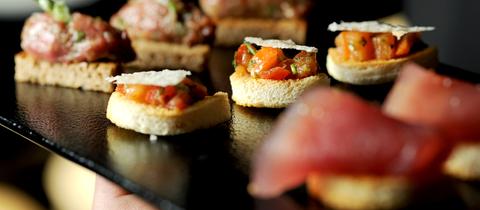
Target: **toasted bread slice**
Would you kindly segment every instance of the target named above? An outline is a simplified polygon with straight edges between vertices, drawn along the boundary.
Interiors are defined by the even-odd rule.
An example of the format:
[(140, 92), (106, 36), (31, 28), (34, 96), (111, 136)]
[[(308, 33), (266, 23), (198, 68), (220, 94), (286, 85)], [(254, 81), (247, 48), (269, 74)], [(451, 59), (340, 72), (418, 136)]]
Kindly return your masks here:
[(332, 175), (326, 176), (314, 175), (310, 175), (307, 180), (307, 187), (310, 195), (315, 198), (321, 201), (326, 205), (336, 209), (349, 209), (353, 210), (374, 209), (395, 209), (406, 205), (410, 199), (413, 188), (411, 183), (406, 178), (392, 177), (351, 176), (342, 176)]
[(449, 175), (463, 180), (467, 180), (471, 181), (476, 180), (480, 180), (480, 143), (461, 143), (454, 147), (454, 148), (446, 162), (443, 169), (444, 173)]
[(245, 37), (251, 36), (254, 37), (259, 37), (267, 39), (277, 39), (286, 40), (290, 39), (296, 43), (301, 44), (305, 44), (306, 40), (307, 24), (305, 20), (297, 19), (254, 19), (232, 18), (225, 18), (217, 21), (216, 36), (215, 44), (222, 46), (237, 46), (243, 43)]
[(108, 103), (106, 116), (115, 124), (120, 127), (133, 130), (141, 133), (157, 135), (163, 136), (168, 135), (175, 135), (190, 132), (197, 129), (207, 128), (228, 120), (231, 117), (230, 106), (227, 94), (223, 92), (218, 92), (212, 96), (208, 96), (202, 100), (197, 102), (184, 110), (171, 110), (164, 108), (145, 104), (134, 101), (115, 91), (111, 96)]
[(145, 70), (170, 68), (173, 69), (186, 69), (197, 72), (202, 72), (205, 68), (210, 48), (208, 45), (198, 45), (190, 46), (181, 44), (161, 42), (137, 39), (138, 40), (132, 40), (132, 44), (137, 56), (136, 60), (126, 64), (126, 67), (131, 68)]
[(15, 55), (15, 80), (19, 82), (28, 82), (37, 83), (43, 85), (55, 85), (72, 88), (80, 88), (84, 90), (90, 90), (106, 92), (112, 92), (114, 86), (109, 82), (104, 79), (108, 77), (116, 75), (120, 72), (120, 67), (117, 63), (111, 62), (91, 62), (69, 63), (52, 63), (45, 61), (38, 60), (29, 55), (25, 52), (21, 52)]
[(301, 79), (277, 80), (260, 79), (251, 77), (250, 75), (243, 71), (237, 70), (230, 76), (230, 80), (232, 88), (232, 98), (238, 105), (250, 107), (282, 108), (283, 108), (294, 102), (307, 88), (309, 88), (318, 85), (330, 85), (330, 80), (327, 75), (322, 73)]
[(433, 47), (429, 47), (403, 58), (384, 60), (374, 60), (362, 62), (341, 61), (338, 57), (338, 54), (334, 48), (330, 48), (328, 52), (326, 66), (329, 74), (336, 80), (346, 83), (358, 85), (366, 85), (386, 83), (394, 80), (398, 74), (401, 67), (408, 62), (415, 62), (427, 68), (432, 68), (436, 66), (438, 62), (437, 55), (437, 49)]

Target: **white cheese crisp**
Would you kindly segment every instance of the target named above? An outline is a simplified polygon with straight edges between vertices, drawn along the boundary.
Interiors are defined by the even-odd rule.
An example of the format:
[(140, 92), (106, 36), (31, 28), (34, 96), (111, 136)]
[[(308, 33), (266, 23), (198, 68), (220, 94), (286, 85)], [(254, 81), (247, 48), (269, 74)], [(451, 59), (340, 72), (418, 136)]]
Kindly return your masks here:
[(116, 84), (132, 84), (151, 85), (164, 87), (167, 86), (173, 86), (178, 84), (184, 79), (188, 76), (191, 75), (191, 71), (181, 70), (169, 70), (168, 69), (161, 71), (155, 71), (139, 72), (128, 74), (123, 74), (113, 77), (108, 77), (106, 81), (113, 82)]
[(295, 44), (292, 40), (278, 40), (272, 39), (264, 40), (260, 38), (256, 37), (245, 37), (245, 42), (254, 44), (260, 46), (264, 47), (268, 47), (284, 49), (293, 49), (301, 51), (304, 51), (312, 53), (317, 53), (318, 49), (314, 47), (305, 46), (303, 45), (299, 45)]
[(341, 21), (343, 22), (339, 23), (333, 22), (328, 26), (328, 30), (333, 31), (331, 32), (338, 31), (352, 31), (369, 32), (374, 33), (389, 32), (393, 34), (398, 40), (404, 35), (408, 33), (428, 31), (432, 31), (436, 28), (429, 26), (416, 26), (410, 27), (397, 25), (393, 25), (376, 21), (352, 22), (345, 22)]

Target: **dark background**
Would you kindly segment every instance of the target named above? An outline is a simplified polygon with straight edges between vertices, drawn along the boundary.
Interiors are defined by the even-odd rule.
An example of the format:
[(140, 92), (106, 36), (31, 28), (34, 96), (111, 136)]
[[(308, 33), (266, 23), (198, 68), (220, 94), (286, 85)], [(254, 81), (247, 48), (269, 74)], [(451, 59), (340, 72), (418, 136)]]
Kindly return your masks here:
[[(480, 2), (473, 0), (412, 0), (368, 1), (344, 0), (342, 1), (316, 1), (316, 6), (308, 18), (310, 24), (308, 41), (310, 45), (317, 46), (321, 52), (326, 52), (326, 48), (332, 45), (335, 34), (326, 31), (326, 26), (333, 21), (356, 21), (376, 19), (392, 14), (403, 11), (415, 25), (429, 25), (436, 26), (437, 30), (423, 35), (426, 42), (439, 47), (440, 53), (440, 61), (455, 66), (480, 73), (480, 62), (476, 62), (477, 52), (480, 47), (480, 43), (477, 39), (480, 30), (478, 18), (476, 13), (480, 12)], [(48, 203), (41, 186), (41, 174), (44, 162), (49, 153), (3, 128), (0, 128), (0, 182), (7, 182), (27, 192), (48, 207)], [(11, 88), (13, 73), (13, 55), (20, 50), (20, 31), (25, 17), (0, 18), (0, 70), (5, 77), (0, 79), (0, 88)], [(100, 0), (95, 3), (77, 10), (89, 14), (107, 19), (126, 1), (119, 0)]]

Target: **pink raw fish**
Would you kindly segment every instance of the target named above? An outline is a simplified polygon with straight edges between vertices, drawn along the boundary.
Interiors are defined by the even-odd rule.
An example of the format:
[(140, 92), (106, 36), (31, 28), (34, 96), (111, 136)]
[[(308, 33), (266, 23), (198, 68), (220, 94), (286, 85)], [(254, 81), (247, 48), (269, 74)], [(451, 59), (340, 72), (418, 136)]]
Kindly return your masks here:
[(452, 140), (459, 141), (476, 141), (480, 140), (480, 86), (436, 74), (432, 71), (428, 71), (420, 66), (413, 64), (409, 64), (404, 67), (399, 76), (383, 107), (384, 111), (391, 116), (408, 122), (422, 124), (439, 128), (449, 136)]
[(310, 173), (323, 174), (342, 174), (383, 176), (387, 175), (417, 178), (434, 173), (438, 175), (441, 163), (450, 152), (450, 147), (438, 133), (438, 131), (428, 128), (409, 125), (383, 115), (380, 108), (370, 104), (351, 94), (337, 90), (324, 88), (318, 88), (309, 92), (283, 114), (273, 131), (255, 154), (253, 165), (252, 178), (249, 189), (254, 196), (265, 198), (277, 196), (286, 191), (302, 184)]

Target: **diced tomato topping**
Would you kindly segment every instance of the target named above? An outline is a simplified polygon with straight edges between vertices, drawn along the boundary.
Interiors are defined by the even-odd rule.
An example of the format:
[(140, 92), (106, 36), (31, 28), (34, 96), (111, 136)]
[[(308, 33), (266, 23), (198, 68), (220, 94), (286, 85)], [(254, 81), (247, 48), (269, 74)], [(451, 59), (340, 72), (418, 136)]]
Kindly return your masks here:
[[(236, 66), (240, 65), (245, 66), (249, 65), (248, 64), (248, 63), (253, 56), (253, 54), (249, 52), (247, 45), (248, 44), (242, 44), (238, 49), (235, 54), (235, 59), (234, 61)], [(252, 45), (251, 47), (253, 47)]]
[(250, 73), (254, 75), (258, 75), (261, 71), (269, 70), (273, 68), (278, 66), (282, 60), (286, 58), (282, 50), (277, 48), (263, 47), (254, 55), (250, 61), (248, 66), (247, 69)]
[(164, 91), (163, 96), (164, 94), (167, 99), (173, 98), (176, 94), (177, 92), (177, 88), (174, 86), (166, 86), (164, 89)]
[(314, 53), (307, 53), (306, 51), (302, 51), (299, 53), (293, 58), (296, 71), (296, 75), (298, 78), (302, 78), (307, 77), (313, 75), (317, 73), (318, 65), (316, 59), (316, 54)]
[(118, 86), (117, 84), (115, 91), (122, 93), (125, 93), (125, 85), (123, 84), (119, 84)]
[(249, 49), (250, 46), (246, 44), (242, 44), (237, 50), (235, 54), (234, 63), (237, 72), (241, 71), (256, 77), (264, 79), (280, 80), (287, 79), (299, 79), (313, 75), (317, 73), (318, 67), (315, 53), (309, 53), (302, 51), (293, 58), (287, 58), (281, 49), (268, 47), (263, 47), (257, 51), (254, 47), (253, 50)]
[(340, 59), (347, 61), (366, 61), (374, 59), (385, 60), (395, 58), (404, 57), (408, 55), (415, 42), (419, 40), (419, 33), (411, 33), (404, 35), (399, 41), (390, 33), (373, 33), (349, 31), (343, 31), (335, 39), (336, 49)]
[(166, 104), (167, 100), (168, 101), (166, 97), (162, 94), (164, 91), (164, 89), (159, 87), (158, 87), (148, 90), (145, 96), (145, 102), (147, 102), (149, 104), (155, 105), (157, 106)]
[(201, 99), (208, 95), (208, 93), (206, 87), (202, 85), (197, 85), (191, 88), (191, 92), (192, 94), (190, 95), (194, 96), (195, 99)]
[(403, 57), (408, 55), (413, 45), (419, 38), (419, 34), (417, 33), (410, 33), (401, 37), (401, 38), (398, 44), (397, 48), (395, 52), (395, 57)]
[(117, 87), (117, 91), (124, 91), (121, 93), (123, 93), (133, 100), (140, 101), (144, 99), (146, 95), (147, 90), (151, 87), (153, 87), (154, 86), (141, 85), (127, 84), (123, 84), (125, 85), (120, 85)]
[(291, 65), (294, 64), (295, 61), (292, 59), (286, 59), (282, 61), (279, 66), (280, 67), (291, 71)]
[(345, 37), (343, 33), (340, 33), (335, 39), (336, 50), (337, 50), (339, 55), (341, 55), (341, 58), (344, 60), (348, 60), (350, 56), (350, 51), (348, 48), (348, 46), (345, 39), (343, 38)]
[(128, 97), (128, 98), (138, 102), (162, 107), (170, 109), (178, 109), (182, 110), (186, 108), (197, 101), (201, 100), (207, 95), (207, 91), (206, 87), (193, 81), (189, 79), (186, 79), (181, 83), (175, 86), (169, 86), (163, 87), (147, 85), (121, 84), (117, 86), (116, 91), (123, 94)]
[(170, 100), (166, 106), (168, 106), (166, 107), (172, 109), (176, 108), (182, 110), (188, 107), (192, 100), (191, 96), (188, 93), (184, 92), (180, 92), (180, 93), (176, 95)]
[(259, 73), (259, 77), (263, 79), (279, 80), (283, 80), (287, 78), (291, 75), (291, 71), (281, 67), (275, 67), (273, 68), (268, 70), (260, 71)]
[(374, 35), (372, 39), (374, 48), (375, 50), (375, 55), (376, 59), (385, 60), (387, 60), (393, 58), (395, 54), (395, 50), (396, 38), (390, 33), (381, 33)]

